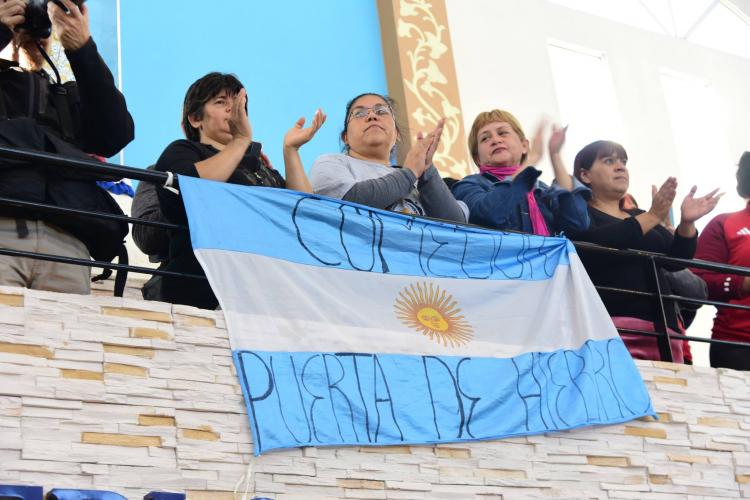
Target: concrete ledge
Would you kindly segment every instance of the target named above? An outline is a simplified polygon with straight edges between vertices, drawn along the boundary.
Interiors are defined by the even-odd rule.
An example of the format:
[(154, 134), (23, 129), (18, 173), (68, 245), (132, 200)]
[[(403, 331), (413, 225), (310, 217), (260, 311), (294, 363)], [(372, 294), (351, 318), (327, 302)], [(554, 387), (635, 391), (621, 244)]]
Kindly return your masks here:
[(255, 460), (243, 400), (233, 369), (222, 313), (111, 296), (82, 296), (0, 287), (0, 482), (114, 490), (130, 498), (140, 498), (151, 489), (189, 491), (189, 498), (218, 500), (234, 498), (232, 491), (250, 471), (249, 492), (276, 499), (351, 498), (413, 499), (450, 498), (593, 498), (600, 499), (733, 498), (750, 496), (750, 381), (745, 373), (660, 363), (637, 362), (660, 416), (626, 424), (486, 442), (432, 446), (393, 446), (378, 448), (304, 448), (271, 453)]

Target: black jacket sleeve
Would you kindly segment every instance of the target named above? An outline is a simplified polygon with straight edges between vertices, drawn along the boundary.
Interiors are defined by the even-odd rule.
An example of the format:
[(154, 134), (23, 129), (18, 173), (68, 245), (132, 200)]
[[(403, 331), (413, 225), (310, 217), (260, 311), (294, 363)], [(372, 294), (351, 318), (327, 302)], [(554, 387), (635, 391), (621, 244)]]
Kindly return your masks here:
[(601, 216), (589, 210), (590, 224), (588, 230), (580, 232), (574, 232), (570, 234), (571, 239), (594, 243), (603, 246), (621, 249), (630, 248), (639, 248), (640, 244), (644, 237), (641, 226), (634, 216), (612, 223), (603, 222)]
[(134, 138), (134, 123), (126, 105), (125, 98), (116, 86), (112, 74), (102, 59), (92, 38), (90, 38), (85, 45), (74, 51), (65, 51), (76, 79), (80, 96), (80, 147), (87, 152), (109, 157), (117, 153)]
[(11, 42), (13, 38), (13, 32), (4, 24), (0, 23), (0, 51), (4, 49)]
[[(684, 259), (693, 259), (696, 251), (698, 239), (698, 235), (688, 238), (680, 236), (677, 232), (675, 232), (669, 248), (666, 252), (667, 256)], [(671, 272), (682, 271), (687, 266), (671, 263), (666, 263), (661, 266)]]
[[(164, 172), (171, 172), (175, 174), (194, 177), (200, 177), (194, 163), (202, 161), (206, 157), (197, 146), (189, 141), (181, 139), (173, 142), (164, 150), (155, 165), (154, 170)], [(187, 216), (180, 196), (162, 187), (157, 187), (156, 192), (160, 205), (161, 212), (167, 221), (177, 224), (187, 224)]]

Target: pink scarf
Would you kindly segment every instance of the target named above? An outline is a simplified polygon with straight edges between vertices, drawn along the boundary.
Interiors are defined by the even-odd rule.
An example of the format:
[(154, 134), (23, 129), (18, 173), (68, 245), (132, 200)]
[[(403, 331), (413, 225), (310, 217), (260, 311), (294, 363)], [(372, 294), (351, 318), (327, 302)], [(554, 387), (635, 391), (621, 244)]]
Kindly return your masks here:
[[(533, 233), (537, 235), (549, 236), (550, 234), (543, 216), (535, 198), (533, 189), (527, 193), (527, 198), (529, 209), (529, 214), (532, 226)], [(489, 173), (501, 181), (514, 174), (520, 169), (520, 165), (510, 166), (502, 166), (480, 165), (480, 173)]]

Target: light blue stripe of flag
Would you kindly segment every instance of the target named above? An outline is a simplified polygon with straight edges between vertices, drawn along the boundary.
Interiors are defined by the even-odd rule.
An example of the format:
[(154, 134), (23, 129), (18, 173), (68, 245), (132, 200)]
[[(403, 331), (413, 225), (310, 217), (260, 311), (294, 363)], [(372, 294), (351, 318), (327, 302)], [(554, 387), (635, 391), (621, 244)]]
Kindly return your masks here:
[(481, 440), (570, 429), (586, 425), (619, 423), (654, 413), (648, 394), (622, 341), (616, 338), (604, 341), (590, 341), (577, 350), (561, 350), (549, 353), (530, 353), (508, 359), (437, 356), (386, 355), (355, 353), (261, 352), (239, 351), (234, 354), (252, 426), (256, 455), (275, 448), (339, 445), (391, 445)]
[(180, 176), (179, 181), (183, 198), (187, 211), (207, 222), (191, 226), (193, 249), (222, 249), (258, 254), (303, 264), (332, 268), (392, 274), (464, 279), (521, 280), (549, 279), (557, 265), (568, 265), (568, 254), (576, 251), (566, 239), (504, 233), (477, 228), (427, 220), (315, 195), (306, 195), (289, 190), (240, 186)]

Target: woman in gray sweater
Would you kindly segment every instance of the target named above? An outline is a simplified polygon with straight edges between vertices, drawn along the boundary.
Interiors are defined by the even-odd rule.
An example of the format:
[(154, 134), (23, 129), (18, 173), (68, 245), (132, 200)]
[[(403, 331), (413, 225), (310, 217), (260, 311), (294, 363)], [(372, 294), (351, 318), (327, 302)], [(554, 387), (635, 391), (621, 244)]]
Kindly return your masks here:
[(310, 172), (310, 181), (316, 193), (382, 209), (458, 222), (466, 222), (465, 212), (450, 192), (432, 163), (432, 159), (438, 145), (443, 126), (442, 119), (433, 131), (425, 135), (419, 132), (401, 167), (391, 163), (392, 153), (401, 136), (394, 116), (393, 101), (386, 96), (367, 92), (354, 98), (347, 104), (344, 129), (340, 137), (345, 146), (345, 153), (321, 155), (313, 165)]

